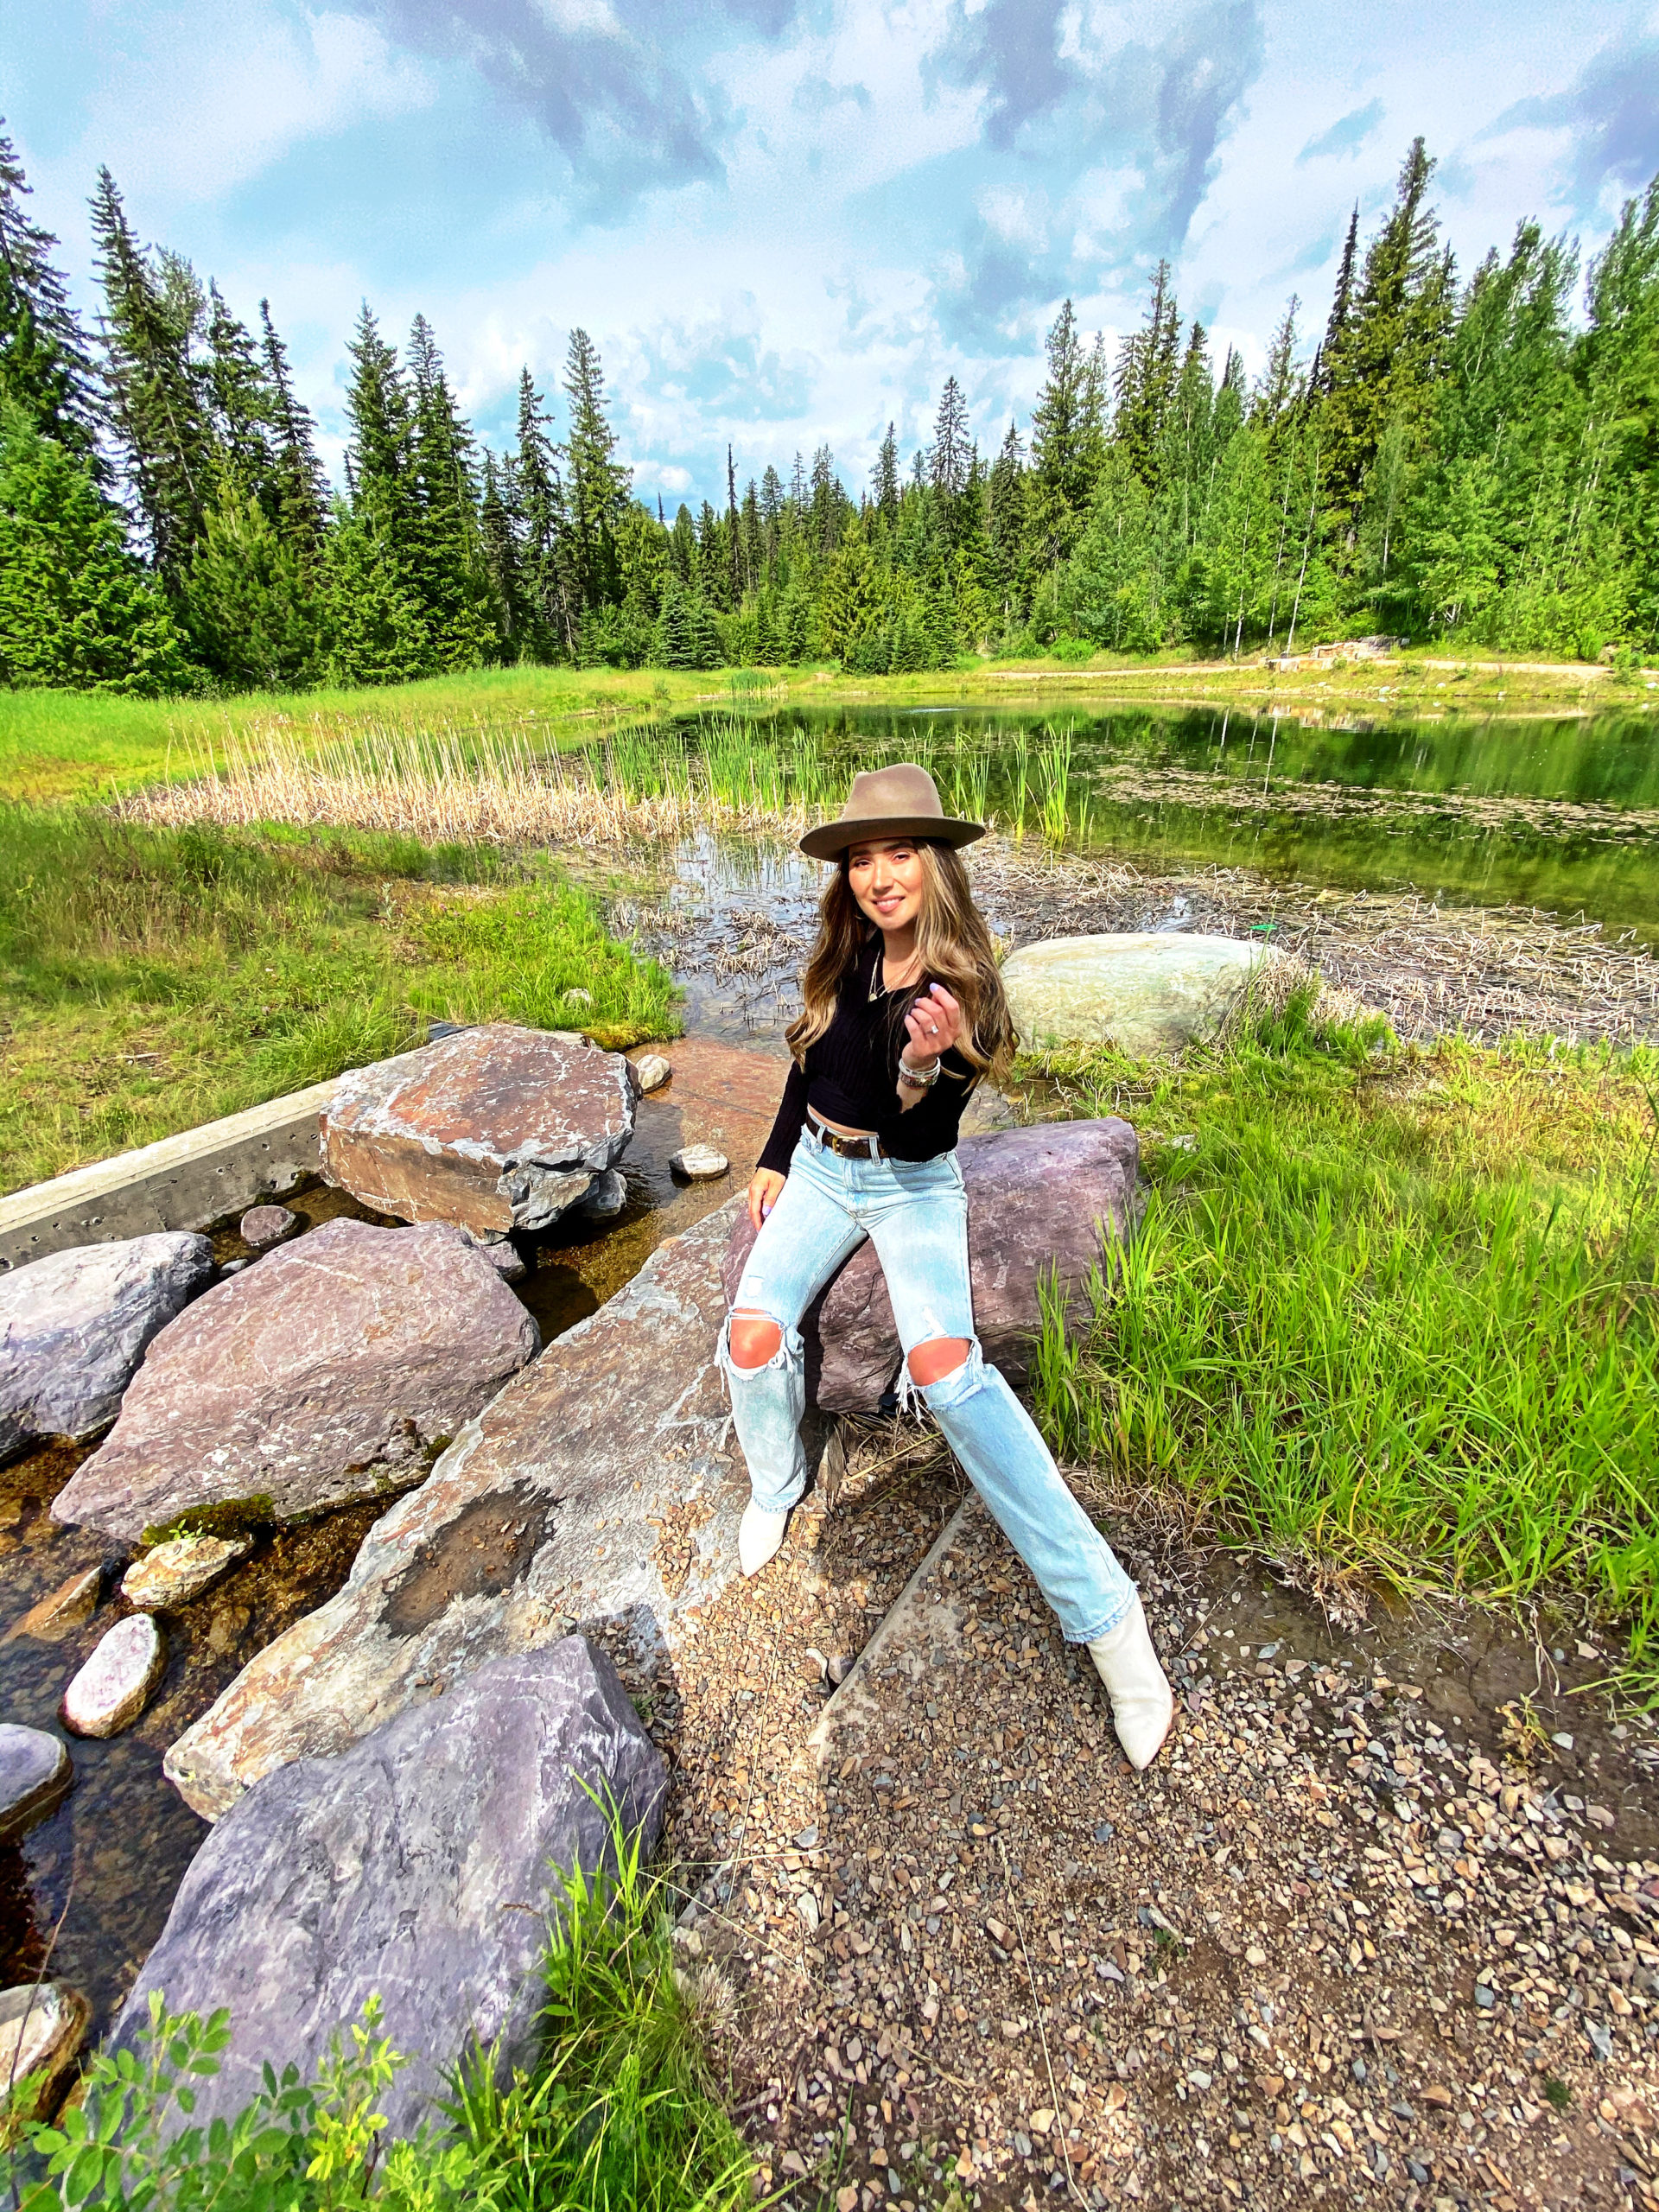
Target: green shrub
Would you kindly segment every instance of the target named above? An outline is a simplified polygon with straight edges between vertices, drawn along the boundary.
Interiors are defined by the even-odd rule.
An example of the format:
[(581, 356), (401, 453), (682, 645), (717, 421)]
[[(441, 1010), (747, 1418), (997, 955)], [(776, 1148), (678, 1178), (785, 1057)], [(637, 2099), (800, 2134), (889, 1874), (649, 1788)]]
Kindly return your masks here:
[(445, 2119), (411, 2140), (388, 2141), (378, 2101), (404, 2061), (378, 2031), (379, 2006), (373, 1999), (309, 2082), (290, 2066), (279, 2079), (267, 2065), (263, 2089), (232, 2119), (195, 2123), (196, 2084), (216, 2073), (232, 2035), (228, 2013), (168, 2017), (156, 1992), (141, 2051), (99, 2052), (87, 2069), (81, 2096), (53, 2126), (24, 2122), (22, 2147), (0, 2160), (0, 2185), (23, 2212), (338, 2212), (372, 2202), (385, 2212), (746, 2212), (753, 2200), (751, 2156), (713, 2092), (690, 2010), (674, 1970), (664, 1889), (613, 1825), (614, 1878), (588, 1882), (579, 1869), (564, 1881), (565, 1912), (543, 1966), (547, 1998), (538, 2063), (501, 2088), (482, 2052), (458, 2074)]

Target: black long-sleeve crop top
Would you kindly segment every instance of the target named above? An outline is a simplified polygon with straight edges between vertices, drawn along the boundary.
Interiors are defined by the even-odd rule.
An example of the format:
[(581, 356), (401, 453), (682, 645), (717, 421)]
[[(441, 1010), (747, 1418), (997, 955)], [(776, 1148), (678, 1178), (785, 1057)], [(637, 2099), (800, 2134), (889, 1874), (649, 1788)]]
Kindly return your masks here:
[(907, 1041), (902, 1009), (927, 988), (927, 981), (897, 993), (886, 991), (879, 976), (883, 948), (880, 932), (874, 932), (842, 985), (832, 1025), (791, 1068), (778, 1116), (758, 1165), (786, 1175), (809, 1108), (833, 1123), (876, 1133), (886, 1153), (896, 1159), (919, 1161), (935, 1158), (956, 1147), (963, 1109), (976, 1083), (972, 1069), (953, 1046), (942, 1056), (939, 1078), (912, 1108), (901, 1108), (897, 1090), (899, 1058)]

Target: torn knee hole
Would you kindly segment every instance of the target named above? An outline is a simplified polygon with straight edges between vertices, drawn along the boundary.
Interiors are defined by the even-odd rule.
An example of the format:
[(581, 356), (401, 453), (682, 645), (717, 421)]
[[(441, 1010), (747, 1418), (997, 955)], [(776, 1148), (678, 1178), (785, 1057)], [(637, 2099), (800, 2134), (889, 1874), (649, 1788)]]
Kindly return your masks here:
[(778, 1353), (782, 1343), (782, 1332), (778, 1325), (765, 1315), (753, 1313), (736, 1313), (732, 1316), (728, 1338), (732, 1363), (739, 1369), (756, 1369), (763, 1367)]
[(969, 1339), (936, 1339), (917, 1345), (909, 1356), (908, 1366), (912, 1380), (918, 1387), (925, 1388), (941, 1380), (963, 1365), (972, 1347)]

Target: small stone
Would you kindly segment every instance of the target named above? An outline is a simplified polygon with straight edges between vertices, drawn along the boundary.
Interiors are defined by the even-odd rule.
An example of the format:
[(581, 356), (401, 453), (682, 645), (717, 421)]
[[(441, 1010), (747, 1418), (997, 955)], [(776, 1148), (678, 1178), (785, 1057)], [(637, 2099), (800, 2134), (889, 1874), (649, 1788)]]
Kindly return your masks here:
[(131, 1724), (143, 1712), (160, 1679), (165, 1665), (165, 1646), (156, 1623), (149, 1613), (131, 1614), (108, 1630), (66, 1689), (60, 1709), (64, 1724), (75, 1734), (102, 1738), (113, 1736)]
[(613, 1167), (596, 1175), (588, 1192), (572, 1210), (573, 1214), (584, 1217), (607, 1218), (621, 1211), (626, 1202), (626, 1185), (621, 1172)]
[(1451, 2092), (1443, 2086), (1439, 2084), (1427, 2087), (1421, 2093), (1421, 2099), (1424, 2103), (1438, 2109), (1451, 2109), (1453, 2101)]
[(1105, 1845), (1112, 1840), (1116, 1834), (1115, 1825), (1109, 1821), (1103, 1821), (1096, 1824), (1093, 1833), (1095, 1840), (1097, 1844)]
[(54, 1812), (73, 1782), (73, 1770), (67, 1750), (60, 1738), (46, 1732), (12, 1723), (0, 1723), (0, 1847), (13, 1845)]
[(797, 1909), (809, 1932), (816, 1932), (820, 1923), (821, 1910), (816, 1894), (809, 1890), (799, 1893), (796, 1899)]
[(1268, 1961), (1267, 1954), (1259, 1945), (1252, 1944), (1246, 1948), (1245, 1955), (1246, 1963), (1257, 1968), (1265, 1966)]
[(71, 1577), (29, 1611), (8, 1630), (3, 1641), (9, 1643), (16, 1637), (28, 1637), (41, 1641), (58, 1642), (89, 1620), (97, 1608), (102, 1571), (94, 1566)]
[(1553, 1745), (1564, 1751), (1572, 1751), (1574, 1745), (1574, 1738), (1572, 1733), (1566, 1732), (1559, 1732), (1553, 1734), (1550, 1738)]
[(1586, 2033), (1598, 2058), (1603, 2061), (1610, 2061), (1613, 2056), (1613, 2044), (1611, 2032), (1603, 2023), (1587, 2019), (1584, 2023)]
[(1045, 2107), (1039, 2107), (1029, 2115), (1029, 2127), (1033, 2133), (1040, 2135), (1046, 2134), (1053, 2125), (1055, 2115), (1053, 2110)]
[(635, 1075), (642, 1092), (648, 1093), (657, 1090), (670, 1080), (672, 1073), (671, 1065), (664, 1056), (647, 1053), (633, 1063)]
[(510, 1237), (505, 1236), (493, 1240), (473, 1232), (465, 1232), (490, 1263), (503, 1282), (512, 1284), (523, 1280), (529, 1272), (528, 1265)]
[(1593, 1825), (1605, 1830), (1611, 1830), (1616, 1826), (1616, 1816), (1611, 1809), (1599, 1804), (1591, 1803), (1585, 1807), (1586, 1818)]
[(844, 1682), (851, 1672), (855, 1662), (852, 1656), (841, 1650), (829, 1655), (826, 1669), (827, 1675), (831, 1683), (838, 1687)]
[(238, 1225), (238, 1234), (253, 1252), (261, 1252), (285, 1241), (297, 1232), (302, 1226), (299, 1217), (288, 1208), (275, 1205), (262, 1205), (251, 1209), (244, 1214)]
[(814, 1823), (800, 1830), (793, 1839), (796, 1847), (802, 1850), (810, 1850), (817, 1846), (820, 1832), (817, 1825)]
[(1484, 2011), (1491, 2011), (1496, 2008), (1497, 1999), (1495, 1993), (1490, 1986), (1483, 1984), (1477, 1984), (1474, 1990), (1474, 1998), (1477, 2007)]
[(20, 1985), (0, 1992), (0, 2081), (9, 2091), (33, 2074), (41, 2076), (41, 2087), (48, 2089), (81, 2049), (92, 2018), (86, 1999), (68, 1985), (46, 1981)]
[(1033, 2145), (1029, 2137), (1021, 2131), (1014, 2130), (1013, 2136), (1013, 2146), (1017, 2155), (1022, 2158), (1029, 2158), (1033, 2153)]
[(592, 994), (583, 988), (575, 987), (566, 990), (563, 995), (570, 1002), (585, 1006), (593, 1004)]
[(709, 1145), (695, 1145), (683, 1148), (671, 1156), (670, 1166), (673, 1172), (683, 1179), (694, 1181), (716, 1179), (728, 1173), (729, 1162), (727, 1156)]
[(137, 1608), (165, 1610), (188, 1603), (251, 1550), (251, 1538), (188, 1535), (153, 1548), (129, 1567), (120, 1585), (122, 1597)]
[(798, 2178), (804, 2178), (807, 2171), (806, 2164), (800, 2153), (792, 2149), (785, 2152), (779, 2161), (780, 2171)]

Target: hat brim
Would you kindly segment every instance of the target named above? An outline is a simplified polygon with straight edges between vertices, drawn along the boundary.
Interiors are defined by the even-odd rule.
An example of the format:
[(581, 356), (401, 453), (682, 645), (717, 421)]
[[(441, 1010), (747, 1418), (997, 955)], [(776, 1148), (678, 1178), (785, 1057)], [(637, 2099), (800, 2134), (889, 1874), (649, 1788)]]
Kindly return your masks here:
[(822, 825), (804, 834), (798, 848), (807, 855), (821, 860), (833, 860), (855, 842), (882, 842), (907, 837), (926, 839), (961, 848), (987, 835), (987, 825), (950, 817), (923, 816), (898, 817), (886, 816), (861, 820), (839, 820)]

